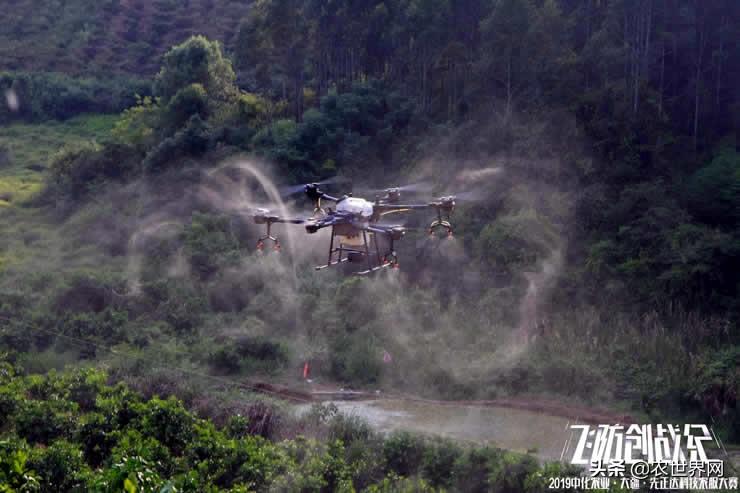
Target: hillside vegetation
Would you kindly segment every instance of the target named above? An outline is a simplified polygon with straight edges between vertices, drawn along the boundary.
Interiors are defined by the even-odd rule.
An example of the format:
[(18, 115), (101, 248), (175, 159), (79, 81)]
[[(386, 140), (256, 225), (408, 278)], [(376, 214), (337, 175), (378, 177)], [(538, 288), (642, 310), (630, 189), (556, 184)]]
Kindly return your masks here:
[(0, 71), (37, 71), (60, 72), (75, 75), (120, 73), (144, 77), (153, 75), (158, 68), (163, 54), (173, 45), (194, 34), (205, 34), (212, 38), (230, 44), (235, 36), (239, 20), (245, 16), (249, 8), (249, 2), (230, 0), (190, 0), (186, 1), (166, 0), (67, 0), (15, 0), (6, 5), (0, 30)]
[[(401, 491), (430, 492), (451, 488), (459, 491), (530, 492), (545, 491), (547, 480), (545, 474), (567, 476), (576, 471), (553, 464), (541, 469), (533, 458), (492, 448), (463, 447), (447, 441), (426, 439), (402, 433), (381, 437), (359, 421), (336, 414), (336, 409), (317, 406), (298, 422), (278, 422), (272, 411), (263, 405), (245, 410), (245, 414), (235, 414), (219, 425), (190, 413), (177, 399), (144, 398), (123, 385), (106, 385), (106, 374), (90, 369), (44, 376), (21, 377), (4, 361), (0, 369), (0, 486), (5, 491), (125, 492), (284, 491), (363, 491), (378, 492)], [(287, 434), (302, 434), (298, 439), (276, 441)]]

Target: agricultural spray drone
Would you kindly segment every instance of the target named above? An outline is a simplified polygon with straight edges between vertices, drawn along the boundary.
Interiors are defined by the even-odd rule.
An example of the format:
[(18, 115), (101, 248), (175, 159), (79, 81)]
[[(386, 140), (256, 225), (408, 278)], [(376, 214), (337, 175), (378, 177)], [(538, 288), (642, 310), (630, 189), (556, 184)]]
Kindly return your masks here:
[[(407, 230), (404, 226), (384, 223), (381, 219), (391, 214), (423, 209), (436, 211), (436, 218), (426, 230), (430, 235), (452, 237), (453, 230), (449, 220), (456, 203), (456, 196), (451, 195), (438, 198), (426, 203), (401, 203), (401, 193), (407, 191), (418, 191), (421, 187), (417, 185), (390, 188), (375, 192), (375, 200), (368, 200), (347, 194), (337, 197), (325, 193), (320, 187), (327, 182), (301, 185), (288, 189), (287, 194), (303, 191), (313, 205), (313, 215), (308, 218), (292, 218), (282, 217), (262, 208), (256, 209), (253, 213), (254, 223), (266, 226), (266, 234), (259, 238), (257, 245), (258, 250), (263, 250), (269, 242), (274, 250), (280, 250), (280, 242), (272, 233), (272, 225), (276, 223), (301, 224), (310, 235), (324, 228), (332, 228), (327, 263), (315, 268), (321, 270), (346, 262), (364, 264), (364, 269), (356, 274), (365, 275), (386, 268), (398, 268), (399, 264), (394, 242), (403, 238)], [(334, 203), (333, 208), (323, 206), (327, 202)]]

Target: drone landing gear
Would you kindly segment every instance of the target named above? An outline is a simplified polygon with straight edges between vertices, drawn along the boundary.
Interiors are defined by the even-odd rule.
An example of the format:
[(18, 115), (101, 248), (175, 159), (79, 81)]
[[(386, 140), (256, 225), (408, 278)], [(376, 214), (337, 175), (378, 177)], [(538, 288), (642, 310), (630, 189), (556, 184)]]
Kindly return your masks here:
[(453, 230), (451, 224), (448, 220), (444, 220), (441, 216), (441, 211), (438, 211), (438, 219), (433, 222), (430, 226), (428, 230), (429, 236), (433, 237), (438, 236), (437, 233), (441, 230), (447, 238), (453, 238)]
[(385, 255), (380, 254), (380, 248), (378, 244), (377, 233), (373, 232), (369, 234), (367, 231), (362, 230), (362, 244), (357, 246), (353, 245), (347, 245), (337, 240), (338, 246), (335, 246), (336, 231), (332, 226), (332, 233), (330, 242), (328, 259), (327, 264), (315, 267), (316, 270), (322, 270), (345, 262), (356, 263), (366, 262), (367, 268), (356, 273), (356, 275), (366, 275), (381, 269), (388, 268), (398, 268), (398, 261), (397, 256), (393, 247), (393, 237), (390, 238), (390, 253)]
[(256, 247), (259, 253), (263, 253), (265, 248), (265, 242), (272, 242), (272, 249), (277, 252), (281, 251), (281, 246), (279, 240), (271, 235), (271, 228), (272, 222), (267, 221), (267, 230), (266, 234), (258, 239)]

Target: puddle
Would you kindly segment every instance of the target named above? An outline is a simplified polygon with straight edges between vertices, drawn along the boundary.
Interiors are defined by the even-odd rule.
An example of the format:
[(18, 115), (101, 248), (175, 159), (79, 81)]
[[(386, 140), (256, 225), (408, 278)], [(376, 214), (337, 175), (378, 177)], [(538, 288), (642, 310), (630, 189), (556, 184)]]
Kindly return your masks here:
[[(533, 450), (535, 455), (541, 459), (550, 461), (559, 459), (569, 433), (567, 427), (573, 420), (523, 410), (497, 407), (453, 406), (396, 400), (370, 400), (368, 401), (333, 401), (341, 413), (361, 417), (377, 430), (383, 433), (401, 430), (446, 437), (457, 440), (479, 444), (488, 444), (510, 450), (521, 452)], [(299, 412), (307, 410), (307, 406), (299, 406)]]

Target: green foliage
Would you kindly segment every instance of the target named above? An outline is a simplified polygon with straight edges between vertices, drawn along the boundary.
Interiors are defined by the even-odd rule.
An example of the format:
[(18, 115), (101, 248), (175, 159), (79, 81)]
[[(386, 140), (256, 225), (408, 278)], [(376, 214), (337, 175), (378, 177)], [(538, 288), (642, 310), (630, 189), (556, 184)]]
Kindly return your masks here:
[(81, 451), (77, 445), (61, 440), (56, 440), (46, 449), (36, 448), (29, 461), (29, 465), (38, 475), (40, 484), (43, 491), (85, 491), (87, 481), (91, 473), (90, 469), (85, 462)]
[(220, 348), (209, 356), (209, 362), (217, 371), (228, 374), (242, 371), (274, 374), (285, 368), (289, 360), (288, 350), (283, 344), (258, 337), (242, 337)]
[(383, 455), (388, 469), (402, 476), (411, 476), (416, 474), (422, 462), (424, 455), (424, 444), (421, 438), (407, 432), (398, 432), (390, 435), (385, 441), (383, 445)]
[(164, 279), (145, 284), (142, 289), (151, 304), (151, 311), (156, 318), (165, 322), (177, 335), (188, 335), (196, 332), (203, 320), (204, 312), (207, 308), (208, 304), (202, 293), (192, 286), (175, 279)]
[(145, 436), (152, 436), (169, 449), (173, 455), (181, 455), (193, 437), (193, 424), (191, 415), (184, 408), (180, 402), (173, 398), (162, 400), (155, 398), (145, 404), (140, 413), (141, 424), (140, 431)]
[(157, 95), (161, 96), (166, 104), (169, 104), (179, 91), (193, 85), (200, 85), (212, 100), (219, 101), (225, 101), (233, 97), (235, 92), (233, 84), (235, 77), (230, 61), (223, 55), (220, 43), (209, 40), (202, 36), (193, 36), (181, 44), (174, 47), (165, 55), (162, 68), (157, 76), (155, 88)]
[(453, 442), (441, 440), (436, 443), (429, 444), (426, 449), (422, 458), (421, 469), (424, 475), (434, 487), (450, 487), (455, 479), (453, 474), (457, 458), (462, 455), (462, 449)]
[(133, 146), (138, 149), (144, 148), (153, 144), (155, 135), (155, 130), (159, 124), (160, 114), (159, 100), (149, 96), (143, 97), (137, 96), (136, 104), (124, 110), (112, 131), (111, 135), (114, 141)]
[(185, 125), (173, 135), (165, 138), (159, 143), (148, 151), (142, 163), (142, 169), (151, 172), (159, 172), (175, 164), (181, 159), (190, 155), (200, 156), (211, 147), (210, 130), (207, 124), (202, 120), (198, 114), (195, 114), (187, 120)]
[(192, 116), (196, 115), (204, 120), (208, 118), (208, 103), (206, 91), (202, 85), (198, 83), (194, 83), (178, 90), (170, 100), (166, 108), (166, 124), (171, 128), (177, 129), (187, 123)]
[(737, 441), (740, 437), (740, 425), (738, 421), (740, 414), (740, 404), (737, 399), (740, 394), (740, 348), (735, 346), (717, 350), (708, 349), (698, 357), (694, 368), (690, 386), (693, 399), (701, 403), (703, 412), (717, 421), (719, 427), (725, 428), (729, 440)]
[(366, 334), (358, 332), (347, 335), (337, 335), (331, 340), (330, 368), (331, 376), (343, 382), (366, 385), (378, 383), (381, 373), (381, 358), (380, 351)]
[(30, 452), (26, 444), (21, 441), (0, 439), (0, 492), (5, 493), (40, 491), (40, 485), (38, 475), (30, 469), (28, 463)]
[(77, 406), (69, 401), (47, 400), (25, 400), (18, 408), (14, 421), (15, 428), (19, 436), (33, 443), (50, 444), (55, 440), (73, 434), (76, 427), (76, 420)]
[(510, 453), (504, 453), (502, 457), (493, 465), (489, 477), (489, 483), (490, 491), (498, 493), (516, 493), (522, 491), (527, 491), (522, 488), (529, 477), (537, 471), (537, 465), (536, 460), (529, 456), (524, 457)]
[[(407, 433), (395, 433), (385, 438), (373, 432), (367, 423), (336, 413), (336, 408), (326, 407), (315, 408), (307, 418), (318, 431), (325, 430), (325, 442), (302, 437), (274, 442), (248, 434), (250, 417), (233, 416), (223, 430), (191, 413), (176, 398), (144, 400), (122, 384), (111, 386), (104, 383), (106, 374), (95, 370), (78, 370), (57, 374), (12, 377), (0, 384), (0, 389), (30, 396), (26, 401), (33, 404), (11, 411), (12, 428), (0, 430), (0, 491), (123, 491), (132, 492), (201, 491), (431, 491), (442, 488), (458, 491), (487, 491), (488, 480), (502, 488), (493, 491), (530, 491), (527, 485), (542, 483), (543, 474), (532, 468), (532, 460), (497, 450), (462, 447), (444, 440), (430, 440)], [(73, 411), (77, 424), (67, 423), (63, 433), (35, 445), (33, 436), (28, 436), (28, 422), (41, 427), (51, 416), (42, 421), (35, 418), (35, 408)], [(78, 407), (71, 399), (91, 404)]]
[(192, 215), (190, 224), (185, 229), (184, 238), (187, 251), (192, 269), (202, 278), (206, 279), (212, 276), (228, 254), (235, 253), (240, 247), (231, 225), (231, 219), (227, 216), (206, 214), (197, 212)]
[(537, 262), (543, 260), (555, 245), (557, 238), (557, 234), (547, 222), (533, 211), (523, 211), (516, 215), (502, 217), (485, 226), (477, 239), (477, 249), (482, 260), (497, 271), (518, 272), (522, 270), (536, 270)]
[(4, 104), (0, 105), (0, 120), (7, 121), (18, 119), (29, 121), (41, 121), (49, 119), (65, 120), (84, 113), (118, 113), (135, 103), (137, 95), (145, 96), (151, 93), (150, 83), (139, 80), (116, 77), (102, 79), (82, 78), (74, 78), (58, 73), (44, 73), (0, 72), (0, 93), (4, 94), (8, 90), (12, 90), (19, 103), (18, 110), (12, 111)]
[(70, 195), (74, 200), (79, 200), (104, 180), (119, 180), (128, 176), (135, 170), (137, 154), (133, 149), (127, 146), (118, 144), (109, 144), (102, 146), (94, 143), (65, 147), (53, 157), (50, 166), (52, 183), (63, 192)]
[(344, 166), (351, 170), (353, 165), (361, 156), (365, 160), (372, 160), (380, 167), (385, 166), (388, 157), (386, 153), (394, 140), (400, 136), (409, 123), (413, 107), (409, 101), (377, 81), (355, 84), (350, 91), (340, 94), (332, 93), (322, 98), (319, 109), (311, 109), (305, 112), (299, 124), (289, 120), (279, 120), (258, 132), (253, 139), (253, 146), (271, 159), (286, 165), (287, 171), (295, 175), (297, 179), (303, 179), (323, 173), (333, 172), (336, 166)]
[(689, 202), (692, 210), (705, 221), (711, 224), (724, 225), (729, 227), (736, 226), (740, 220), (740, 154), (733, 149), (723, 149), (711, 162), (694, 173), (690, 179), (687, 192)]

